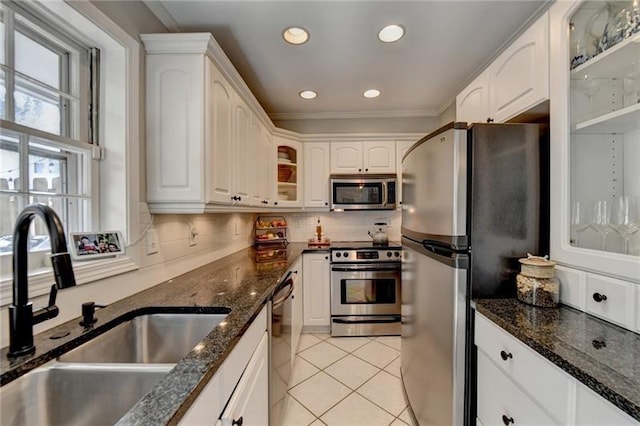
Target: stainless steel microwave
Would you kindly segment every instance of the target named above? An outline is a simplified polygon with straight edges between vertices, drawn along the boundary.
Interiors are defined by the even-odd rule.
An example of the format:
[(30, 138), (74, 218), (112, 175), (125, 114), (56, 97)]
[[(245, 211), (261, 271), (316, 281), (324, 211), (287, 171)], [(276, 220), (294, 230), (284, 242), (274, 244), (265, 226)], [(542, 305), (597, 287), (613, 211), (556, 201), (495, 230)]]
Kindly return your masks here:
[(388, 174), (368, 175), (330, 175), (331, 210), (394, 210), (396, 207), (396, 198), (397, 178), (395, 174)]

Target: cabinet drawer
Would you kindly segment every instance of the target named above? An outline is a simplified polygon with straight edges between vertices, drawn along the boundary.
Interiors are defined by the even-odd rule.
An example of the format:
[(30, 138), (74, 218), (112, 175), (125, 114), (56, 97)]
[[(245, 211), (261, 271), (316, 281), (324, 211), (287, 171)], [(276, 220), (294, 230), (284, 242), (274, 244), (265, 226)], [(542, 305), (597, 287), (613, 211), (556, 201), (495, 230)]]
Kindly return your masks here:
[[(481, 315), (476, 312), (475, 329), (475, 343), (481, 351), (509, 376), (531, 395), (535, 395), (538, 402), (563, 424), (568, 423), (569, 390), (571, 383), (569, 378), (565, 373), (528, 347)], [(486, 423), (492, 424), (495, 422), (479, 417)]]
[(591, 274), (587, 274), (586, 297), (586, 308), (587, 312), (630, 329), (633, 327), (633, 289), (634, 284), (612, 278)]
[(501, 371), (482, 351), (478, 351), (477, 406), (477, 416), (480, 421), (479, 424), (494, 425), (552, 425), (557, 423), (550, 417)]
[(627, 425), (639, 425), (639, 423), (582, 384), (578, 384), (576, 388), (576, 425), (614, 425), (618, 426)]

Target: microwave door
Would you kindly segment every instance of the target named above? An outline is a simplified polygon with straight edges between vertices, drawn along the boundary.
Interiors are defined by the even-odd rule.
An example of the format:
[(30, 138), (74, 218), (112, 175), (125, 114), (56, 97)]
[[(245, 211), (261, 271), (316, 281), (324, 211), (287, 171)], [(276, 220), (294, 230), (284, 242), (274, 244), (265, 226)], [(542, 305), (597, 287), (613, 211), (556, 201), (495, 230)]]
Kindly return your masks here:
[(367, 182), (361, 183), (355, 182), (351, 183), (347, 182), (335, 182), (332, 189), (333, 201), (333, 209), (357, 209), (380, 208), (383, 206), (383, 202), (384, 186), (383, 182)]

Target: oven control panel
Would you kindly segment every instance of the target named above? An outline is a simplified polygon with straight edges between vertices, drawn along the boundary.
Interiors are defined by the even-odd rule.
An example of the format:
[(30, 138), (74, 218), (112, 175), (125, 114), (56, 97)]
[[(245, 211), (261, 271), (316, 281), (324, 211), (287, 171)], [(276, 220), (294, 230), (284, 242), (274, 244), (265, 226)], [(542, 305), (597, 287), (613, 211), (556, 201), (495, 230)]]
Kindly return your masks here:
[(384, 262), (401, 262), (401, 249), (395, 248), (386, 248), (384, 249), (360, 249), (356, 250), (350, 249), (337, 249), (331, 251), (331, 262), (336, 263), (361, 263)]

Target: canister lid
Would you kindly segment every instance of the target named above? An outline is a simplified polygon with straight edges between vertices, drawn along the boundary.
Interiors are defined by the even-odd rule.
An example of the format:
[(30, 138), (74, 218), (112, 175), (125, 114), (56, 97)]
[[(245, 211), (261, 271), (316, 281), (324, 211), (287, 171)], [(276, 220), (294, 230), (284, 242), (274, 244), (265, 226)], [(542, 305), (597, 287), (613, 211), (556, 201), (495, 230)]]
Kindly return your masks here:
[(556, 265), (556, 262), (549, 260), (547, 256), (542, 257), (538, 256), (534, 256), (528, 253), (527, 256), (529, 257), (519, 259), (520, 263), (525, 265), (545, 267), (552, 267)]

